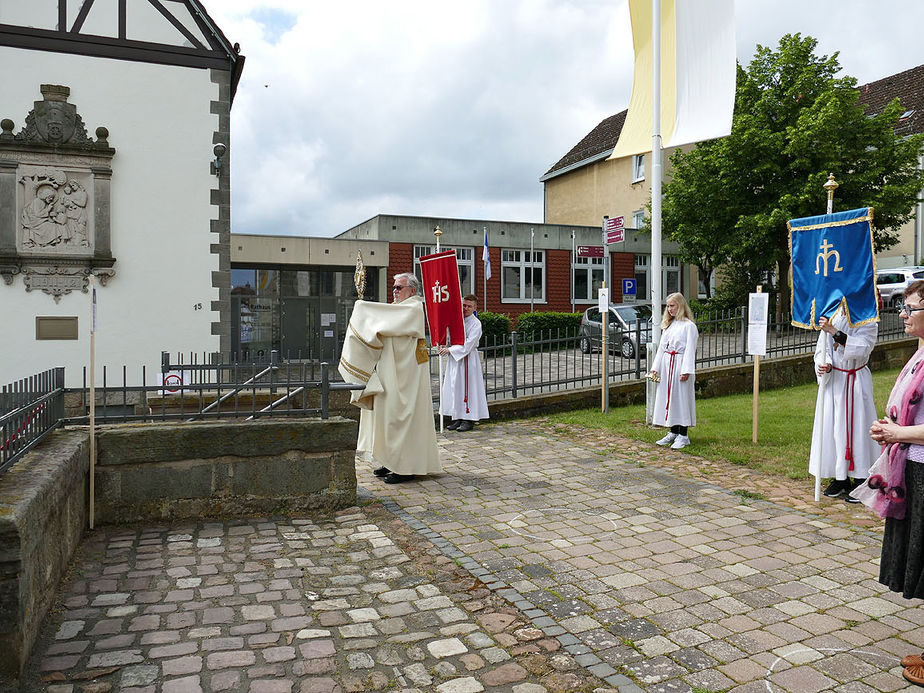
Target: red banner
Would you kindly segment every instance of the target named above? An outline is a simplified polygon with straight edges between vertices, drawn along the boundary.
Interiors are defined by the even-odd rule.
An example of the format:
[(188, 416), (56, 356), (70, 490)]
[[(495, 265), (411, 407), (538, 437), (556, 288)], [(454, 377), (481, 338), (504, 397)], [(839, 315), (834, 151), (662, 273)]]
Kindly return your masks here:
[(425, 302), (428, 323), (432, 345), (464, 345), (465, 339), (462, 309), (462, 297), (455, 251), (451, 250), (420, 257), (420, 262), (422, 277), (422, 291)]

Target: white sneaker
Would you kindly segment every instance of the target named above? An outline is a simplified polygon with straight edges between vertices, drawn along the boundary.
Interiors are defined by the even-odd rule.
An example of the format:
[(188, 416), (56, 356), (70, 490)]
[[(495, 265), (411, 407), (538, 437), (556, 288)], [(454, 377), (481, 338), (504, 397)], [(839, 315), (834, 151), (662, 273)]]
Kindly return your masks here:
[(689, 445), (691, 441), (689, 437), (684, 435), (679, 435), (676, 439), (671, 446), (671, 449), (681, 449)]
[(661, 446), (665, 446), (670, 444), (674, 442), (677, 437), (677, 434), (673, 432), (669, 432), (666, 436), (656, 442), (657, 445)]

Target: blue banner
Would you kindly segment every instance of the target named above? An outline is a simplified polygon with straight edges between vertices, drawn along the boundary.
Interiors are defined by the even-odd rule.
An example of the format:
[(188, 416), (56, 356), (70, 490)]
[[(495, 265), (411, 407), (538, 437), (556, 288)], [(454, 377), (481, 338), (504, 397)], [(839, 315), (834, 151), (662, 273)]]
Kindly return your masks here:
[(817, 330), (820, 317), (830, 318), (843, 303), (849, 325), (856, 326), (880, 320), (876, 295), (872, 229), (873, 207), (790, 220), (788, 224), (791, 260), (791, 293), (792, 325)]

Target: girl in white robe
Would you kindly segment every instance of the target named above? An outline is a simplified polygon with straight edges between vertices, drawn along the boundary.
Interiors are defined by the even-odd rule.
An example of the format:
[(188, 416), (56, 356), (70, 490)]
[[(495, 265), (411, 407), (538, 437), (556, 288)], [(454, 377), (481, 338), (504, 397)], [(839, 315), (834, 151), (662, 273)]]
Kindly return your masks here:
[(698, 332), (689, 306), (681, 293), (673, 293), (667, 297), (666, 307), (662, 320), (662, 333), (651, 371), (651, 379), (659, 380), (655, 398), (653, 421), (655, 425), (671, 427), (669, 433), (656, 443), (661, 446), (670, 445), (672, 449), (681, 449), (689, 445), (688, 428), (696, 425), (695, 390), (695, 363)]

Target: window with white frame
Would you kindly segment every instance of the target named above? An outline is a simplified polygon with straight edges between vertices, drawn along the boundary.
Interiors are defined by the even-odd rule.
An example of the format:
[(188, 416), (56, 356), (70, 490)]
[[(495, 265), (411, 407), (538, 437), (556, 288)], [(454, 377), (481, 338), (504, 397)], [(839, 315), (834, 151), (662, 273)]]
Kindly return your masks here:
[(664, 295), (666, 296), (670, 294), (680, 292), (680, 261), (678, 257), (674, 256), (663, 256), (663, 277)]
[(632, 159), (632, 181), (633, 183), (641, 181), (645, 179), (645, 154), (635, 154)]
[[(473, 249), (468, 247), (455, 248), (451, 247), (441, 247), (439, 251), (443, 252), (451, 250), (455, 250), (457, 259), (457, 264), (459, 273), (461, 292), (462, 297), (468, 294), (474, 293), (473, 284)], [(418, 246), (414, 245), (414, 272), (418, 279), (422, 281), (422, 275), (420, 269), (420, 258), (424, 256), (432, 254), (436, 252), (436, 246)]]
[(640, 302), (650, 302), (648, 278), (648, 270), (650, 257), (647, 255), (635, 255), (636, 300)]
[(521, 303), (535, 301), (544, 302), (545, 298), (544, 286), (545, 272), (545, 251), (532, 251), (532, 259), (529, 250), (511, 250), (501, 249), (501, 292), (502, 302), (513, 303)]
[(578, 303), (587, 302), (596, 302), (598, 291), (603, 286), (605, 266), (603, 257), (575, 257), (572, 265), (574, 288), (574, 301)]
[[(662, 256), (662, 275), (661, 279), (662, 303), (667, 295), (681, 291), (680, 272), (680, 259), (676, 256)], [(637, 289), (637, 296), (639, 301), (650, 301), (650, 255), (635, 255), (635, 273)]]
[(640, 229), (644, 226), (645, 216), (645, 210), (637, 210), (632, 213), (632, 229)]

